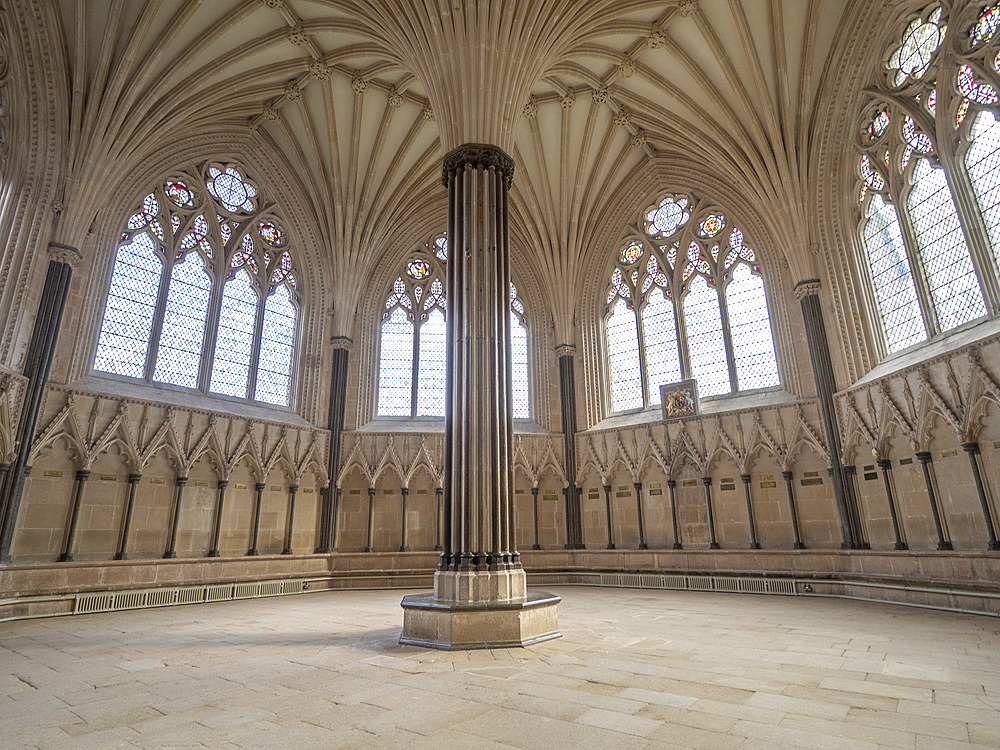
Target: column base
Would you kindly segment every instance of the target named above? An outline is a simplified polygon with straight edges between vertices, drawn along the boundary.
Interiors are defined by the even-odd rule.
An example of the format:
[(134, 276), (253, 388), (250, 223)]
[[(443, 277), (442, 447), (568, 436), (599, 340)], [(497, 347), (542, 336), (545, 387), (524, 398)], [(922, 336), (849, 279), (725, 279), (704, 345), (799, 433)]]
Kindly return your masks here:
[(672, 546), (672, 549), (676, 550), (680, 550), (684, 548), (680, 542), (674, 542)]
[(221, 553), (217, 550), (211, 550), (207, 553), (206, 557), (219, 557)]
[(937, 546), (938, 551), (953, 550), (952, 542), (940, 542)]
[(524, 647), (560, 637), (557, 620), (557, 605), (561, 598), (543, 591), (528, 591), (522, 600), (466, 602), (438, 600), (433, 594), (411, 595), (403, 598), (404, 622), (399, 644), (447, 650)]
[(908, 545), (903, 542), (896, 542), (894, 545), (894, 550), (899, 551), (908, 550)]
[(114, 555), (113, 560), (125, 560), (129, 559), (127, 553), (122, 552), (118, 552)]
[(750, 545), (750, 549), (756, 550), (760, 550), (761, 549), (761, 545), (759, 543), (755, 542)]
[(804, 549), (806, 548), (803, 542), (797, 542), (793, 544), (793, 549)]
[(163, 554), (163, 559), (176, 559), (177, 557), (176, 551), (172, 550), (169, 550)]
[(709, 549), (720, 549), (720, 546), (718, 542), (713, 542), (709, 545)]
[(996, 551), (1000, 550), (1000, 541), (996, 541), (994, 542), (990, 542), (987, 548), (991, 551)]
[(62, 553), (58, 559), (58, 562), (74, 562), (74, 556), (70, 553)]

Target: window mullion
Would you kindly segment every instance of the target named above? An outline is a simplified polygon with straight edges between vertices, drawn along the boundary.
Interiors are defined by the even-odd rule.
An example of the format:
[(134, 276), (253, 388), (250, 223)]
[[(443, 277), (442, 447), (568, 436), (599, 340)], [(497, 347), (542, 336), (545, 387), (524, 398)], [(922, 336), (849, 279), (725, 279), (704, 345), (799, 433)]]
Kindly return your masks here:
[(164, 262), (157, 294), (156, 305), (151, 330), (150, 338), (144, 366), (144, 380), (151, 381), (158, 349), (164, 318), (167, 297), (173, 265)]
[(213, 286), (209, 304), (209, 312), (207, 317), (199, 378), (198, 390), (204, 393), (208, 392), (216, 345), (225, 281), (224, 274), (220, 283), (217, 273), (213, 280)]
[(717, 287), (716, 290), (720, 311), (720, 318), (722, 326), (722, 332), (726, 354), (731, 387), (731, 392), (739, 391), (739, 387), (736, 370), (734, 350), (730, 325), (728, 306), (723, 289)]
[(941, 154), (941, 160), (946, 171), (947, 181), (969, 249), (970, 255), (989, 314), (996, 315), (1000, 310), (1000, 282), (997, 277), (997, 268), (988, 231), (979, 208), (977, 199), (962, 156), (953, 159), (950, 154)]
[(681, 379), (689, 379), (693, 376), (690, 364), (687, 338), (686, 323), (683, 313), (683, 308), (680, 297), (672, 294), (670, 300), (674, 307), (674, 316), (681, 370)]
[[(905, 196), (899, 191), (900, 196), (894, 203), (908, 261), (909, 261), (917, 292), (918, 301), (929, 337), (938, 333), (940, 329), (930, 290), (917, 239), (910, 216), (909, 208)], [(916, 168), (914, 163), (910, 169)]]
[(641, 384), (641, 391), (643, 395), (643, 404), (645, 408), (650, 405), (650, 396), (648, 384), (646, 354), (645, 337), (643, 323), (638, 304), (635, 304), (632, 311), (636, 320), (636, 326)]
[(419, 382), (419, 327), (417, 313), (414, 312), (413, 340), (412, 347), (411, 380), (410, 417), (416, 417), (418, 388)]
[(261, 292), (258, 303), (255, 320), (254, 334), (248, 379), (248, 389), (247, 398), (252, 400), (254, 398), (256, 385), (257, 373), (261, 344), (263, 322), (266, 299), (265, 295)]

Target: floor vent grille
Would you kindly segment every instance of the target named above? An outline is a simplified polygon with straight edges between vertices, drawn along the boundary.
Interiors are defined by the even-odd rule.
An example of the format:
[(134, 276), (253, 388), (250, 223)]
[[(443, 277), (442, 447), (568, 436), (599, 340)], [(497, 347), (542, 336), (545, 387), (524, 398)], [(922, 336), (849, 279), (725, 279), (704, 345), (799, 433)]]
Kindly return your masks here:
[(77, 594), (75, 599), (74, 614), (81, 614), (199, 603), (274, 596), (302, 593), (308, 588), (302, 580), (280, 580), (274, 581), (208, 585), (127, 591)]
[(614, 587), (707, 591), (739, 593), (796, 595), (795, 580), (789, 579), (737, 576), (701, 576), (607, 573), (601, 573), (599, 585)]

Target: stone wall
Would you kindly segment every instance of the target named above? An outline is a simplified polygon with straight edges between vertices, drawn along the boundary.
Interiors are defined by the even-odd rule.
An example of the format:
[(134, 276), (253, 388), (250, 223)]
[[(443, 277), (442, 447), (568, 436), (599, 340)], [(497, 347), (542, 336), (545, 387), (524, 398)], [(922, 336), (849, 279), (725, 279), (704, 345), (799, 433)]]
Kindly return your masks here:
[[(291, 486), (298, 486), (291, 545), (295, 552), (311, 552), (315, 548), (320, 491), (326, 484), (326, 454), (329, 436), (326, 431), (233, 416), (226, 413), (183, 408), (52, 385), (45, 392), (12, 550), (14, 561), (53, 560), (68, 551), (78, 560), (111, 558), (120, 548), (131, 476), (138, 476), (127, 554), (133, 557), (160, 557), (167, 550), (178, 491), (178, 478), (186, 478), (177, 520), (176, 553), (179, 557), (204, 556), (212, 546), (220, 481), (227, 483), (220, 526), (219, 550), (222, 555), (241, 555), (250, 549), (258, 483), (262, 484), (258, 547), (261, 552), (279, 552), (284, 548)], [(67, 533), (82, 472), (86, 472), (73, 545)]]

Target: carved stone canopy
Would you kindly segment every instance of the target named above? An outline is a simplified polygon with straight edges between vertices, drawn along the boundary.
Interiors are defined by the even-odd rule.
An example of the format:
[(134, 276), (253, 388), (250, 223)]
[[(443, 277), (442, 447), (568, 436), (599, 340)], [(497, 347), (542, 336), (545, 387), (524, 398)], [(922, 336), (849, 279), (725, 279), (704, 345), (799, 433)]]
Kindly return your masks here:
[(821, 281), (818, 279), (809, 279), (798, 282), (793, 288), (793, 294), (797, 300), (801, 300), (805, 297), (819, 295), (821, 290)]
[(510, 189), (514, 173), (514, 161), (505, 151), (497, 146), (488, 144), (466, 143), (448, 152), (444, 157), (442, 163), (442, 183), (447, 188), (452, 177), (467, 166), (485, 169), (493, 169), (503, 175), (505, 189)]

